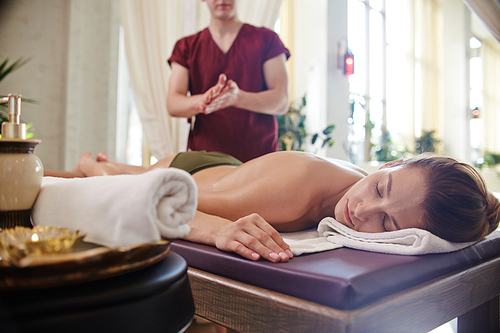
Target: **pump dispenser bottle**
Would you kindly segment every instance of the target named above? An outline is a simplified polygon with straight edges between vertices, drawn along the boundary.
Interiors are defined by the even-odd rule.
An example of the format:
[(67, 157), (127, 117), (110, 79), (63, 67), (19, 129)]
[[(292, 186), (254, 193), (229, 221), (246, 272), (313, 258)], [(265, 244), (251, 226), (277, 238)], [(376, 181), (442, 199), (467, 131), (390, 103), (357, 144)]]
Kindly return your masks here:
[(43, 177), (43, 166), (39, 158), (34, 155), (34, 147), (42, 141), (26, 139), (26, 124), (20, 122), (21, 106), (21, 96), (10, 94), (8, 96), (0, 99), (2, 103), (8, 102), (8, 110), (9, 122), (2, 122), (0, 145), (0, 229), (11, 228), (17, 226), (32, 227), (30, 215), (33, 205), (40, 190)]

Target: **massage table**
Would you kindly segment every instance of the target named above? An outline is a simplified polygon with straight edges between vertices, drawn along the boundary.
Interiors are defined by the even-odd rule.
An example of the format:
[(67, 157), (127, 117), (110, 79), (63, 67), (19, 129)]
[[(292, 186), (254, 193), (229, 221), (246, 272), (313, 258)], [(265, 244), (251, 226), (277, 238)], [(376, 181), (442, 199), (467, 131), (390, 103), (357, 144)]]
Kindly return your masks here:
[(344, 248), (298, 256), (285, 263), (247, 260), (233, 253), (227, 253), (210, 246), (179, 240), (172, 242), (171, 249), (185, 258), (189, 266), (188, 274), (195, 302), (196, 314), (238, 332), (427, 332), (457, 317), (459, 332), (499, 332), (500, 254), (500, 231), (496, 231), (484, 240), (470, 247), (452, 253), (415, 256), (391, 255)]

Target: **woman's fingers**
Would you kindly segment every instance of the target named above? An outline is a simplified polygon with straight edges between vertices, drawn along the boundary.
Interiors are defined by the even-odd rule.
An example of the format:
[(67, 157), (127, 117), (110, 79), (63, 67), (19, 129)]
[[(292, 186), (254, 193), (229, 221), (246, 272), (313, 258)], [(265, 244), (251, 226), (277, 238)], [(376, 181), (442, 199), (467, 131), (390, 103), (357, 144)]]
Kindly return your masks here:
[[(286, 244), (280, 234), (270, 225), (262, 219), (259, 223), (259, 227), (263, 232), (255, 231), (258, 233), (257, 238), (264, 246), (272, 251), (269, 255), (273, 260), (280, 259), (278, 260), (285, 261), (293, 257), (293, 255), (290, 249), (288, 244)], [(280, 257), (277, 258), (275, 254), (276, 254)]]
[(289, 246), (283, 239), (277, 230), (268, 223), (262, 218), (261, 217), (258, 221), (259, 225), (259, 229), (260, 227), (265, 233), (271, 237), (274, 242), (273, 244), (277, 244), (278, 247), (286, 252), (286, 253), (290, 258), (293, 257), (293, 253), (291, 251)]
[(273, 262), (287, 261), (293, 256), (288, 246), (283, 240), (277, 231), (262, 218), (256, 214), (251, 214), (228, 225), (223, 231), (217, 242), (216, 246), (220, 249), (228, 251), (234, 252), (246, 258), (253, 260), (257, 260), (263, 258)]

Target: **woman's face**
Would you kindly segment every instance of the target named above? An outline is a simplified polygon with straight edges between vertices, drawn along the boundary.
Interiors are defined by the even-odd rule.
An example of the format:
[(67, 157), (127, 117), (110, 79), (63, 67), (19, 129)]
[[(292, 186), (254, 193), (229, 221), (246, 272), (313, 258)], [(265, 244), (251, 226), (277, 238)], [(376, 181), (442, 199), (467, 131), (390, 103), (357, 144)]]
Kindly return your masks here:
[(374, 233), (375, 232), (395, 231), (400, 229), (413, 228), (423, 228), (421, 220), (423, 213), (421, 203), (424, 197), (425, 185), (425, 175), (419, 168), (405, 167), (397, 167), (384, 168), (364, 178), (349, 189), (337, 204), (335, 208), (335, 220), (357, 231)]

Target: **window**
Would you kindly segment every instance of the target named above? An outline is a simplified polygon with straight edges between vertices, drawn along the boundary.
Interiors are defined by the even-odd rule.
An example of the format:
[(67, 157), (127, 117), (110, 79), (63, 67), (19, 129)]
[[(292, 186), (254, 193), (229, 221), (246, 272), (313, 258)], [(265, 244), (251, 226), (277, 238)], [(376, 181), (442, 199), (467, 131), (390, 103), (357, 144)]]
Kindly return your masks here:
[(120, 27), (119, 48), (118, 80), (119, 84), (118, 92), (117, 123), (116, 158), (118, 162), (134, 165), (142, 165), (143, 145), (143, 130), (141, 121), (139, 117), (132, 90), (125, 49), (124, 44), (123, 27)]
[(352, 114), (349, 120), (350, 130), (348, 140), (351, 160), (355, 163), (373, 160), (387, 161), (397, 159), (404, 150), (403, 146), (393, 143), (400, 140), (399, 135), (401, 131), (398, 127), (402, 117), (409, 117), (399, 109), (406, 98), (408, 87), (400, 78), (407, 67), (406, 53), (408, 38), (406, 1), (396, 0), (348, 0), (348, 46), (355, 56), (355, 73), (349, 77), (349, 88), (352, 105)]
[(349, 77), (350, 96), (353, 103), (351, 123), (352, 127), (350, 138), (354, 141), (352, 147), (355, 151), (350, 154), (353, 162), (368, 161), (374, 159), (386, 159), (381, 156), (372, 155), (383, 150), (387, 151), (384, 141), (388, 139), (386, 94), (387, 70), (387, 41), (386, 0), (350, 0), (348, 4), (348, 45), (355, 56), (355, 74)]
[(420, 1), (417, 6), (412, 0), (348, 0), (348, 46), (355, 56), (355, 73), (349, 77), (349, 89), (352, 106), (348, 149), (352, 162), (357, 163), (374, 160), (379, 161), (390, 161), (400, 158), (407, 152), (413, 149), (415, 138), (420, 136), (423, 128), (428, 130), (439, 129), (439, 116), (428, 117), (429, 114), (436, 115), (440, 107), (440, 64), (440, 40), (435, 31), (440, 29), (439, 12), (440, 8), (432, 1)]
[(483, 63), (480, 55), (480, 51), (482, 44), (480, 40), (475, 37), (471, 37), (469, 46), (470, 48), (469, 71), (469, 105), (471, 112), (471, 116), (469, 128), (470, 128), (470, 144), (472, 149), (471, 154), (472, 154), (471, 159), (473, 162), (481, 164), (483, 162), (481, 159), (481, 152), (483, 133), (483, 123), (480, 117), (480, 112), (483, 106)]

